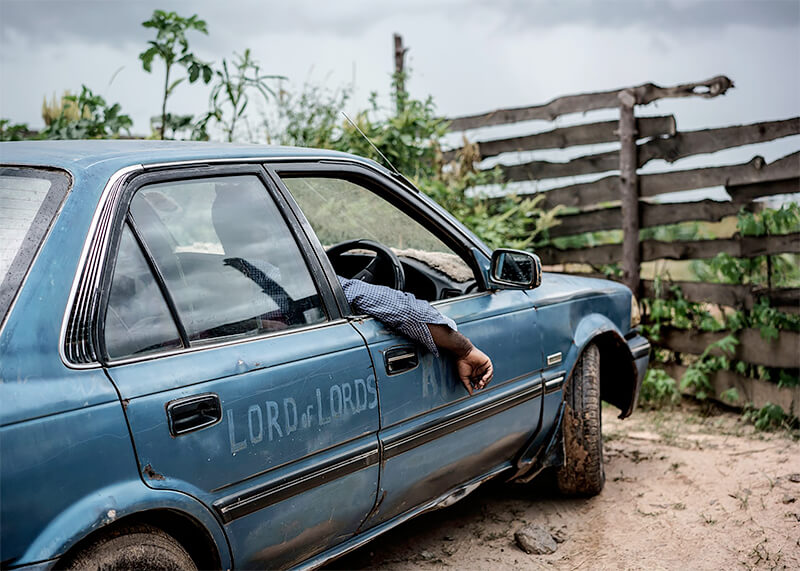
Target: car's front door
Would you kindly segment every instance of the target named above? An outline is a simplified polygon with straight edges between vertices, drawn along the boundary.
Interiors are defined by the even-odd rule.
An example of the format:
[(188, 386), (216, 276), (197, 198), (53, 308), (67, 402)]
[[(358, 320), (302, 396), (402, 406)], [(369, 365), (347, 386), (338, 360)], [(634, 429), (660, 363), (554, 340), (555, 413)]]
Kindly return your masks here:
[(378, 483), (378, 413), (376, 384), (368, 351), (360, 334), (340, 315), (329, 286), (293, 217), (272, 192), (260, 166), (202, 169), (202, 177), (183, 171), (143, 175), (134, 180), (124, 221), (119, 227), (114, 268), (108, 289), (102, 349), (108, 372), (122, 397), (145, 483), (152, 487), (179, 490), (201, 499), (225, 525), (237, 568), (287, 567), (340, 542), (355, 533), (374, 504)]
[[(474, 267), (489, 260), (465, 263), (470, 251), (435, 221), (435, 213), (419, 198), (357, 168), (340, 172), (321, 170), (301, 171), (285, 169), (278, 172), (325, 248), (347, 239), (367, 238), (391, 247), (405, 266), (407, 290), (431, 301), (441, 312), (456, 321), (460, 331), (493, 360), (494, 380), (488, 388), (470, 397), (456, 375), (451, 354), (437, 357), (374, 319), (358, 319), (353, 322), (368, 344), (377, 373), (381, 420), (382, 465), (379, 503), (368, 524), (376, 525), (419, 506), (464, 483), (476, 480), (509, 466), (515, 454), (537, 429), (541, 412), (542, 356), (537, 327), (537, 314), (529, 297), (522, 291), (478, 291)], [(342, 265), (335, 270), (350, 273), (353, 269)]]

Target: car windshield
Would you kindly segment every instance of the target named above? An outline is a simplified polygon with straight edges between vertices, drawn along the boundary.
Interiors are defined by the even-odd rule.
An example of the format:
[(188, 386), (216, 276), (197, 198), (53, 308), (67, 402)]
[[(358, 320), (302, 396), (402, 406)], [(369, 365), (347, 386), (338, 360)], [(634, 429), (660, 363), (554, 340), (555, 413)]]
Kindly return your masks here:
[(30, 168), (8, 167), (0, 167), (0, 277), (0, 321), (2, 321), (19, 286), (44, 236), (52, 221), (69, 186), (69, 178), (63, 172)]

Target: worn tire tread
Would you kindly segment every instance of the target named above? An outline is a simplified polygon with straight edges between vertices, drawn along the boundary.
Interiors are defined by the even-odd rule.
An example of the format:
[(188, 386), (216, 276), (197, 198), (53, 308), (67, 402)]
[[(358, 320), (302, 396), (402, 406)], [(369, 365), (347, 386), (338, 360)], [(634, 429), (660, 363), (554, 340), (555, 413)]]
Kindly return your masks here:
[(71, 570), (96, 570), (121, 571), (135, 569), (144, 569), (162, 571), (196, 570), (197, 566), (188, 553), (175, 538), (156, 527), (142, 524), (118, 528), (96, 539), (63, 561), (56, 568)]
[(562, 434), (564, 442), (564, 463), (557, 473), (557, 481), (560, 491), (567, 495), (592, 496), (601, 492), (605, 482), (605, 477), (602, 444), (602, 432), (600, 396), (600, 350), (595, 344), (589, 344), (580, 356), (565, 390), (565, 409), (562, 421)]

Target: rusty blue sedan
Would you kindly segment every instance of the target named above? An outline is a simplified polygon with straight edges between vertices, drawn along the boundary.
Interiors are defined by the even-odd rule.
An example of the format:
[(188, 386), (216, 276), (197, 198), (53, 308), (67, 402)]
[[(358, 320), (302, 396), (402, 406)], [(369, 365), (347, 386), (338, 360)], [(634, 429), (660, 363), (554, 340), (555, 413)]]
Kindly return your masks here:
[[(0, 562), (3, 568), (230, 569), (317, 567), (423, 512), (452, 504), (492, 477), (525, 483), (546, 468), (553, 471), (564, 494), (599, 494), (604, 484), (600, 401), (616, 406), (623, 418), (633, 412), (650, 347), (637, 330), (636, 302), (628, 288), (608, 281), (544, 273), (535, 254), (507, 249), (492, 250), (401, 176), (365, 159), (335, 152), (306, 149), (146, 141), (0, 143), (0, 522)], [(494, 382), (470, 396), (459, 381), (450, 356), (436, 357), (377, 321), (352, 312), (336, 276), (356, 276), (415, 294), (449, 317), (495, 363)]]

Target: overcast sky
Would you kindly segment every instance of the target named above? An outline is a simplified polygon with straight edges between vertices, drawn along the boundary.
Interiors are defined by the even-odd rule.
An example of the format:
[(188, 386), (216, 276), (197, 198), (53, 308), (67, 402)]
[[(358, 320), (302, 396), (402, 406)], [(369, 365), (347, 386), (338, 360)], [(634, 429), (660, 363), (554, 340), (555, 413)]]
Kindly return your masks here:
[[(800, 116), (800, 0), (630, 0), (626, 1), (402, 0), (279, 1), (261, 0), (0, 0), (0, 116), (40, 128), (42, 99), (85, 84), (112, 102), (118, 102), (134, 120), (134, 133), (148, 133), (150, 116), (159, 113), (162, 70), (156, 63), (153, 74), (144, 73), (137, 56), (154, 34), (140, 25), (156, 8), (173, 9), (186, 16), (196, 13), (208, 22), (209, 35), (190, 35), (192, 46), (203, 60), (216, 61), (249, 47), (267, 73), (286, 75), (296, 89), (306, 81), (335, 88), (353, 83), (352, 111), (363, 107), (371, 90), (386, 93), (393, 64), (392, 34), (399, 31), (410, 49), (408, 63), (414, 72), (408, 87), (416, 97), (433, 96), (441, 114), (451, 116), (544, 102), (559, 95), (608, 89), (649, 82), (668, 85), (705, 79), (720, 74), (728, 75), (737, 86), (722, 98), (664, 101), (640, 110), (641, 114), (675, 113), (682, 130)], [(201, 113), (207, 109), (207, 88), (181, 85), (169, 102), (171, 111)], [(765, 152), (780, 155), (788, 140)], [(796, 150), (800, 145), (796, 137), (787, 142)]]

